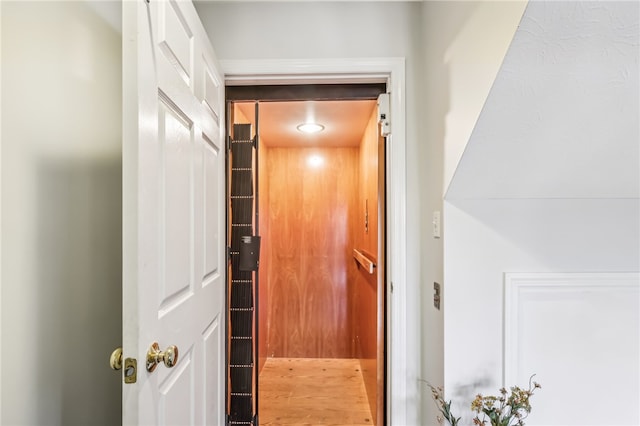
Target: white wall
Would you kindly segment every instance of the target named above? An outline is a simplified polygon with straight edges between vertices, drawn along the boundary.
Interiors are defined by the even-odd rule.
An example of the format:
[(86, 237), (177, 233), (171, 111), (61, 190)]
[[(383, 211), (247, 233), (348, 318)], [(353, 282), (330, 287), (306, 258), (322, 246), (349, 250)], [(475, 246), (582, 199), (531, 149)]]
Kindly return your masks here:
[[(446, 224), (445, 259), (445, 274), (448, 304), (445, 313), (445, 381), (448, 397), (461, 402), (460, 413), (468, 412), (468, 405), (478, 391), (495, 393), (502, 385), (503, 369), (503, 297), (505, 272), (607, 272), (640, 270), (640, 200), (565, 200), (458, 200), (445, 203)], [(537, 379), (544, 385), (540, 393), (553, 398), (545, 400), (552, 404), (560, 400), (577, 411), (574, 416), (576, 424), (589, 424), (589, 412), (570, 396), (557, 394), (557, 390), (545, 386), (545, 378), (539, 375)], [(630, 418), (637, 414), (637, 407), (617, 404), (616, 399), (625, 400), (625, 396), (617, 393), (623, 387), (616, 387), (615, 383), (602, 383), (601, 389), (607, 389), (599, 397), (602, 405), (610, 404)], [(575, 382), (575, 396), (585, 388), (591, 389), (589, 372), (585, 371), (581, 382)], [(544, 412), (545, 407), (533, 398), (533, 409)], [(550, 357), (554, 356), (553, 347), (544, 348)], [(616, 333), (615, 324), (611, 324), (610, 331)], [(618, 362), (615, 358), (606, 362)]]
[(640, 81), (639, 77), (640, 45), (638, 34), (640, 3), (629, 1), (532, 1), (528, 5), (458, 167), (446, 193), (448, 198), (637, 198), (640, 194), (640, 143), (640, 127), (637, 120), (640, 115)]
[[(444, 385), (444, 316), (450, 308), (449, 283), (443, 276), (443, 241), (447, 242), (448, 234), (444, 231), (439, 239), (433, 237), (431, 224), (433, 211), (443, 211), (443, 196), (468, 141), (519, 21), (526, 2), (455, 2), (429, 1), (423, 3), (422, 18), (422, 40), (423, 66), (420, 72), (424, 82), (419, 127), (421, 136), (419, 160), (422, 165), (420, 179), (421, 291), (421, 312), (422, 378), (432, 384), (439, 386)], [(422, 396), (422, 424), (433, 425), (438, 414), (428, 387), (423, 383), (421, 388)], [(433, 282), (441, 283), (441, 311), (433, 307)]]
[[(0, 378), (2, 375), (2, 333), (1, 335), (2, 327), (2, 245), (0, 242)], [(0, 106), (0, 192), (1, 194), (2, 182), (2, 142), (2, 124), (1, 103)], [(0, 4), (0, 52), (1, 54), (2, 38), (2, 8)], [(2, 420), (2, 403), (3, 399), (2, 394), (2, 386), (0, 381), (0, 423)], [(0, 194), (0, 236), (2, 229), (2, 198)], [(0, 103), (2, 98), (2, 83), (1, 74), (2, 66), (0, 60)]]
[(2, 327), (2, 425), (112, 425), (121, 422), (121, 376), (108, 368), (108, 356), (121, 341), (121, 35), (95, 14), (95, 9), (83, 2), (20, 2), (2, 1), (2, 10), (2, 163), (1, 167)]
[[(447, 193), (444, 209), (445, 347), (445, 385), (447, 398), (453, 398), (460, 413), (469, 413), (468, 405), (476, 392), (496, 392), (499, 387), (516, 383), (503, 383), (504, 272), (623, 272), (640, 270), (640, 213), (638, 138), (639, 120), (638, 66), (639, 62), (638, 2), (584, 2), (530, 2), (466, 147)], [(640, 419), (636, 404), (640, 394), (640, 378), (633, 376), (640, 361), (637, 354), (612, 357), (607, 338), (630, 341), (640, 332), (630, 313), (614, 308), (608, 316), (603, 305), (592, 307), (601, 318), (627, 318), (626, 324), (609, 324), (610, 334), (604, 339), (584, 328), (576, 328), (573, 347), (591, 347), (588, 359), (616, 363), (616, 367), (629, 370), (624, 382), (618, 374), (594, 374), (581, 359), (578, 376), (546, 377), (555, 361), (554, 348), (562, 347), (551, 337), (530, 336), (532, 341), (545, 341), (545, 346), (528, 352), (527, 366), (540, 362), (538, 379), (544, 387), (533, 401), (532, 424), (637, 424)], [(572, 414), (571, 421), (552, 415), (560, 400)], [(571, 322), (559, 317), (557, 326), (564, 327)], [(607, 414), (605, 407), (616, 406), (616, 413)], [(567, 305), (567, 311), (575, 312), (575, 306)], [(596, 408), (593, 395), (598, 394)]]
[[(450, 109), (450, 71), (445, 59), (447, 50), (479, 3), (473, 2), (424, 2), (422, 16), (423, 63), (420, 72), (425, 83), (422, 94), (421, 113), (419, 132), (423, 136), (419, 151), (420, 161), (426, 165), (421, 170), (420, 202), (421, 222), (420, 228), (421, 242), (420, 248), (421, 274), (421, 379), (433, 385), (441, 387), (444, 383), (444, 312), (447, 308), (447, 295), (446, 284), (443, 280), (443, 243), (445, 234), (440, 238), (433, 238), (431, 221), (434, 210), (442, 212), (443, 206), (442, 200), (444, 171), (444, 156), (446, 132), (446, 118)], [(420, 387), (422, 404), (421, 425), (436, 425), (435, 420), (438, 413), (427, 384), (422, 382)], [(441, 309), (437, 310), (433, 304), (433, 282), (441, 284)]]
[[(406, 58), (406, 96), (407, 126), (406, 131), (408, 199), (408, 229), (419, 229), (419, 200), (417, 196), (422, 178), (419, 169), (419, 128), (422, 81), (418, 71), (422, 65), (421, 38), (421, 4), (413, 2), (297, 2), (217, 3), (197, 2), (196, 7), (213, 44), (219, 59), (280, 59), (402, 57)], [(416, 303), (410, 310), (417, 313), (419, 300), (420, 261), (418, 232), (408, 234), (407, 251), (408, 255), (407, 286), (408, 299)], [(408, 341), (415, 342), (416, 350), (409, 352), (408, 375), (413, 378), (406, 390), (409, 407), (417, 407), (420, 403), (417, 380), (420, 366), (419, 339), (419, 323), (411, 320), (407, 327)], [(418, 414), (411, 409), (406, 413), (395, 413), (406, 418), (406, 424), (419, 424)]]
[(400, 2), (249, 2), (219, 2), (195, 1), (196, 7), (219, 59), (278, 59), (368, 57), (385, 57), (406, 56), (411, 63), (415, 58), (417, 39), (415, 35), (419, 28), (419, 4)]
[[(444, 184), (443, 191), (446, 192), (469, 140), (506, 53), (527, 4), (526, 0), (508, 1), (510, 2), (480, 1), (467, 3), (465, 7), (469, 15), (461, 26), (457, 27), (455, 38), (448, 43), (443, 58), (438, 58), (444, 61), (448, 68), (448, 94), (447, 99), (449, 107), (445, 120)], [(432, 16), (437, 17), (439, 22), (447, 19), (454, 7), (437, 3), (425, 6), (427, 10), (437, 9)], [(432, 27), (426, 30), (437, 37)]]

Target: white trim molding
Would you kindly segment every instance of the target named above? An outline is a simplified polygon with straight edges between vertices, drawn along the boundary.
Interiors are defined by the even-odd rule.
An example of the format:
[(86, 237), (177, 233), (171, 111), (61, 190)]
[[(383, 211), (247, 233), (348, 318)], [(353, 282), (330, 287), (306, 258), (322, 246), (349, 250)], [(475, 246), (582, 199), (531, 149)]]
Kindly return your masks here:
[[(525, 386), (533, 373), (544, 388), (535, 397), (537, 406), (530, 420), (536, 424), (608, 424), (636, 424), (640, 417), (634, 404), (640, 397), (640, 272), (597, 272), (591, 273), (505, 273), (504, 364), (503, 386), (507, 388), (514, 385)], [(610, 406), (617, 406), (612, 412)]]
[(391, 99), (391, 135), (387, 140), (387, 212), (388, 253), (387, 266), (387, 325), (389, 332), (387, 336), (387, 424), (407, 425), (409, 420), (418, 418), (419, 408), (416, 396), (407, 394), (414, 388), (415, 377), (410, 377), (409, 355), (419, 350), (419, 342), (411, 341), (407, 335), (407, 325), (418, 321), (419, 317), (415, 304), (408, 300), (406, 273), (407, 269), (407, 211), (406, 153), (405, 58), (340, 58), (334, 59), (258, 60), (220, 60), (227, 85), (247, 85), (321, 83), (356, 83), (385, 82)]
[[(0, 378), (2, 377), (2, 334), (2, 274), (2, 241), (0, 241)], [(1, 173), (2, 167), (2, 112), (0, 106), (0, 236), (2, 236), (2, 190), (1, 192), (2, 184)], [(2, 421), (2, 402), (3, 400), (2, 383), (0, 379), (0, 424)], [(0, 44), (1, 46), (2, 10), (2, 5), (0, 2)], [(0, 103), (2, 99), (2, 90), (1, 86), (2, 66), (0, 60)]]

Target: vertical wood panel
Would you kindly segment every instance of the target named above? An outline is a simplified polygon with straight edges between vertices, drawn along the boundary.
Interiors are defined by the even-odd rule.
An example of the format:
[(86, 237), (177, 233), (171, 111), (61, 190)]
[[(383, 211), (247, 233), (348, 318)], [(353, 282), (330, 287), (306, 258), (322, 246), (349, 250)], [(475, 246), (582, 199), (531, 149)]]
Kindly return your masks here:
[(267, 317), (268, 356), (283, 357), (347, 358), (352, 356), (351, 331), (348, 290), (350, 271), (354, 266), (351, 256), (354, 241), (353, 220), (357, 201), (357, 188), (358, 148), (269, 148), (266, 163), (267, 196), (268, 215), (263, 215), (268, 231), (265, 247), (268, 253), (267, 279), (269, 306)]
[(377, 126), (378, 171), (377, 175), (378, 189), (378, 265), (377, 272), (378, 276), (377, 285), (377, 357), (376, 361), (377, 373), (377, 383), (376, 406), (377, 412), (373, 413), (375, 424), (385, 424), (385, 418), (386, 412), (385, 407), (386, 389), (385, 385), (386, 359), (386, 323), (387, 301), (386, 297), (387, 281), (386, 276), (387, 248), (386, 241), (387, 223), (386, 208), (387, 204), (386, 181), (386, 139), (380, 135), (379, 125)]
[[(363, 377), (372, 413), (377, 413), (379, 394), (383, 390), (378, 385), (379, 376), (378, 371), (382, 361), (378, 355), (379, 346), (384, 344), (384, 333), (379, 331), (384, 330), (383, 317), (383, 307), (379, 305), (379, 297), (382, 290), (378, 291), (378, 276), (379, 266), (372, 275), (362, 269), (358, 269), (353, 284), (353, 332), (356, 338), (356, 355), (360, 360)], [(382, 260), (378, 258), (378, 206), (379, 196), (378, 173), (378, 127), (375, 108), (363, 135), (359, 153), (359, 169), (358, 222), (355, 227), (356, 233), (355, 237), (356, 247), (378, 263)], [(365, 217), (368, 217), (368, 227), (365, 226)]]
[(269, 303), (268, 280), (268, 276), (267, 272), (270, 266), (270, 247), (267, 243), (270, 239), (270, 231), (267, 218), (269, 217), (269, 201), (268, 179), (265, 178), (265, 172), (267, 165), (268, 151), (262, 138), (259, 138), (259, 156), (258, 154), (259, 187), (258, 191), (259, 197), (259, 228), (262, 239), (260, 258), (259, 276), (258, 319), (259, 328), (258, 339), (258, 364), (259, 372), (263, 370), (268, 354), (267, 342), (268, 330), (268, 309)]

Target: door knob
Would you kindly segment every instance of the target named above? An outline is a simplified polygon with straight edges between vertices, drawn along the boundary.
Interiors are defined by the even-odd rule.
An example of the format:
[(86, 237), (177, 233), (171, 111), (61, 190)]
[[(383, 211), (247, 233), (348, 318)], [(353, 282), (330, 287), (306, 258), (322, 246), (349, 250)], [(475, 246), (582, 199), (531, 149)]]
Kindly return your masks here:
[(178, 360), (178, 348), (174, 345), (169, 346), (165, 351), (160, 351), (159, 343), (154, 342), (149, 349), (147, 353), (146, 364), (146, 368), (148, 372), (153, 372), (159, 363), (162, 361), (167, 368), (171, 368), (177, 364)]
[(111, 354), (109, 363), (111, 368), (114, 370), (120, 370), (122, 367), (122, 354), (123, 352), (122, 347), (118, 347)]

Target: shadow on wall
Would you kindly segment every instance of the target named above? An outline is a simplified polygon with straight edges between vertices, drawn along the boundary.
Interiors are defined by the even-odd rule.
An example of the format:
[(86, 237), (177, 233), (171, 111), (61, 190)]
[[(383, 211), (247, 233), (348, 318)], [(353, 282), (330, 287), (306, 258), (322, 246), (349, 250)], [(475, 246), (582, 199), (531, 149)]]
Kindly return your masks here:
[[(457, 76), (452, 69), (451, 56), (448, 52), (463, 32), (470, 19), (481, 5), (479, 2), (422, 2), (422, 50), (424, 55), (420, 73), (424, 78), (420, 100), (423, 113), (418, 123), (418, 133), (422, 135), (414, 161), (420, 162), (419, 193), (420, 210), (422, 217), (431, 218), (435, 211), (443, 212), (443, 200), (445, 141), (451, 140), (452, 121), (451, 112), (455, 102), (454, 87)], [(443, 284), (442, 303), (441, 311), (435, 308), (433, 302), (433, 290), (421, 291), (421, 378), (437, 386), (444, 385), (444, 323), (443, 316), (447, 306), (447, 294), (448, 286), (443, 275), (443, 243), (446, 233), (440, 238), (433, 237), (431, 220), (420, 220), (421, 284), (422, 289), (432, 289), (434, 281)], [(431, 392), (426, 384), (421, 382), (422, 424), (435, 424), (438, 413), (431, 397)], [(458, 388), (446, 390), (448, 399), (458, 399), (469, 392), (464, 388), (465, 384)]]
[[(515, 199), (511, 200), (450, 200), (451, 211), (456, 209), (459, 214), (465, 216), (466, 236), (481, 232), (485, 234), (485, 248), (491, 239), (504, 248), (503, 262), (517, 257), (521, 260), (511, 262), (510, 267), (521, 268), (525, 258), (527, 267), (555, 271), (619, 271), (640, 269), (640, 223), (637, 219), (640, 213), (640, 202), (636, 199)], [(495, 249), (486, 252), (485, 262), (491, 262), (491, 258), (496, 256)], [(594, 226), (603, 216), (607, 217), (607, 226)], [(476, 260), (481, 261), (484, 256), (476, 256)]]
[[(121, 424), (121, 375), (109, 369), (108, 360), (111, 351), (121, 344), (121, 238), (122, 38), (117, 29), (107, 23), (88, 2), (52, 1), (43, 2), (1, 1), (2, 120), (2, 228), (0, 233), (2, 248), (2, 358), (1, 362), (2, 408), (1, 425), (58, 426)], [(102, 2), (117, 17), (121, 7), (118, 2)]]
[(121, 374), (109, 369), (107, 361), (112, 349), (121, 345), (122, 313), (121, 272), (122, 268), (121, 163), (119, 157), (112, 160), (42, 160), (37, 163), (37, 226), (35, 243), (38, 267), (37, 291), (40, 295), (34, 310), (37, 341), (36, 346), (43, 355), (36, 367), (36, 386), (42, 390), (34, 395), (33, 405), (38, 407), (38, 424), (83, 425), (113, 425), (121, 423)]

